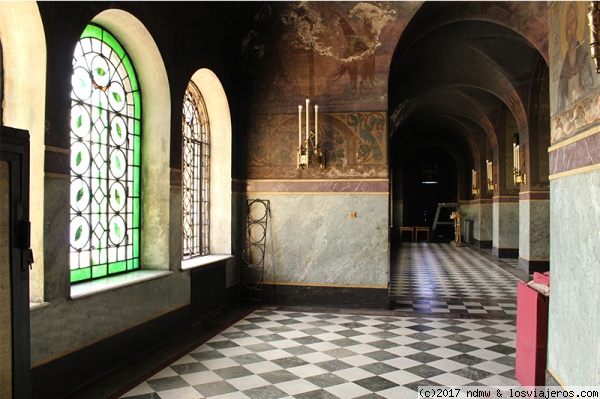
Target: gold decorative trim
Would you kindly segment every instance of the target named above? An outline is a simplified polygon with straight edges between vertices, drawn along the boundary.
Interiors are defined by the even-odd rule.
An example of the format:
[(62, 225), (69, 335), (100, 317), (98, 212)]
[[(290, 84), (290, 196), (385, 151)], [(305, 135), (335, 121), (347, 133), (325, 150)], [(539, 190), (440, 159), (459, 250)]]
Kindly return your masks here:
[(567, 171), (554, 174), (550, 175), (548, 179), (553, 180), (560, 178), (571, 176), (584, 173), (593, 171), (600, 170), (600, 164), (594, 164), (596, 165), (592, 165), (584, 167), (573, 169)]
[(238, 194), (253, 195), (389, 195), (389, 191), (385, 192), (360, 192), (356, 191), (338, 192), (331, 192), (333, 191), (325, 192), (291, 192), (281, 191), (273, 192), (251, 191), (246, 191), (244, 192), (233, 192)]
[(370, 179), (368, 178), (352, 179), (347, 179), (248, 179), (244, 180), (232, 179), (240, 183), (261, 182), (271, 182), (284, 183), (288, 182), (293, 183), (302, 183), (325, 182), (385, 182), (389, 182), (389, 179), (380, 178), (376, 178)]
[(557, 376), (553, 370), (547, 367), (546, 369), (552, 376), (560, 385), (563, 389), (567, 390), (566, 385), (562, 380), (558, 377)]

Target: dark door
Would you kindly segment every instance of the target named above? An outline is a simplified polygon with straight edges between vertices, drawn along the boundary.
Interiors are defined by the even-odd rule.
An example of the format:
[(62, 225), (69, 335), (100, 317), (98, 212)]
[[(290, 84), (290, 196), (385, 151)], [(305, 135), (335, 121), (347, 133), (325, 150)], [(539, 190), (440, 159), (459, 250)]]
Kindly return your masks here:
[(30, 255), (29, 194), (29, 134), (25, 131), (2, 126), (0, 132), (0, 398), (30, 398), (30, 353), (29, 274)]

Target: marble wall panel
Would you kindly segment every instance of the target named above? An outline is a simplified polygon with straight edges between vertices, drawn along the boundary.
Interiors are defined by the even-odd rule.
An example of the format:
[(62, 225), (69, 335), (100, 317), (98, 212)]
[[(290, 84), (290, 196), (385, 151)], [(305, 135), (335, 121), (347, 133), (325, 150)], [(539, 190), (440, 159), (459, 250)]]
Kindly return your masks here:
[(600, 292), (598, 288), (600, 284), (600, 172), (594, 171), (551, 180), (550, 231), (550, 253), (552, 273), (548, 346), (548, 369), (566, 386), (581, 386), (600, 385), (600, 312)]
[(519, 256), (528, 260), (549, 260), (550, 252), (550, 219), (550, 204), (549, 200), (543, 201), (527, 201), (521, 200), (519, 203)]
[[(249, 198), (270, 200), (270, 218), (268, 224), (265, 264), (265, 282), (281, 284), (368, 287), (386, 288), (388, 284), (389, 249), (388, 242), (388, 194), (280, 194), (270, 194), (254, 195), (248, 192)], [(351, 217), (350, 212), (355, 212), (357, 217)]]
[(109, 336), (115, 333), (139, 324), (159, 315), (190, 303), (190, 286), (188, 273), (175, 273), (169, 276), (75, 300), (64, 298), (53, 300), (48, 306), (31, 311), (31, 360), (32, 366), (47, 359), (60, 356)]
[(33, 268), (44, 267), (44, 301), (52, 301), (59, 298), (66, 298), (69, 294), (68, 274), (70, 241), (69, 234), (70, 208), (69, 204), (70, 198), (70, 178), (66, 176), (61, 178), (45, 178), (44, 199), (44, 264), (34, 263)]
[(495, 197), (493, 204), (493, 247), (512, 249), (518, 248), (519, 244), (519, 205), (517, 200), (513, 201), (512, 199), (505, 201), (499, 200)]
[(476, 239), (480, 241), (492, 241), (493, 237), (493, 207), (491, 203), (482, 203), (479, 207), (479, 224), (475, 226), (479, 228), (477, 235), (477, 228), (474, 234)]
[[(473, 222), (473, 232), (472, 239), (479, 241), (492, 241), (492, 203), (488, 200), (476, 200), (462, 203), (461, 204), (459, 209), (465, 213), (464, 221), (469, 220)], [(463, 224), (463, 235), (465, 235), (466, 224)]]

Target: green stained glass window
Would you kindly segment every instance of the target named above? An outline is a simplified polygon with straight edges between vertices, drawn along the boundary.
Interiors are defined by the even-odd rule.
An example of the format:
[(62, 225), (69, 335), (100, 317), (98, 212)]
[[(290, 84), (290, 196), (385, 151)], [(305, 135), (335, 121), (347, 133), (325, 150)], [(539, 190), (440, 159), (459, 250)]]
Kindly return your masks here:
[(88, 25), (77, 44), (74, 50), (71, 101), (71, 131), (70, 135), (71, 155), (70, 212), (70, 275), (72, 283), (94, 279), (133, 270), (139, 269), (140, 169), (140, 136), (141, 132), (139, 87), (132, 62), (115, 37), (99, 26)]
[(210, 162), (209, 143), (210, 132), (208, 114), (204, 100), (196, 85), (190, 81), (186, 90), (183, 103), (182, 122), (183, 132), (182, 165), (182, 206), (183, 240), (183, 257), (187, 258), (209, 254), (209, 166)]

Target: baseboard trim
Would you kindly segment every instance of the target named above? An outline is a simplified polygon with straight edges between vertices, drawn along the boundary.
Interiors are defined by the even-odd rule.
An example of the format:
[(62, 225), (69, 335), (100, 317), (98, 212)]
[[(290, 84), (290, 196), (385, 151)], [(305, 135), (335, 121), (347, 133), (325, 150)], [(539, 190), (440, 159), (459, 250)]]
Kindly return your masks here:
[(376, 309), (389, 309), (388, 288), (382, 288), (333, 287), (321, 286), (305, 286), (264, 284), (261, 293), (261, 302), (266, 305), (273, 306), (319, 306), (353, 308)]

